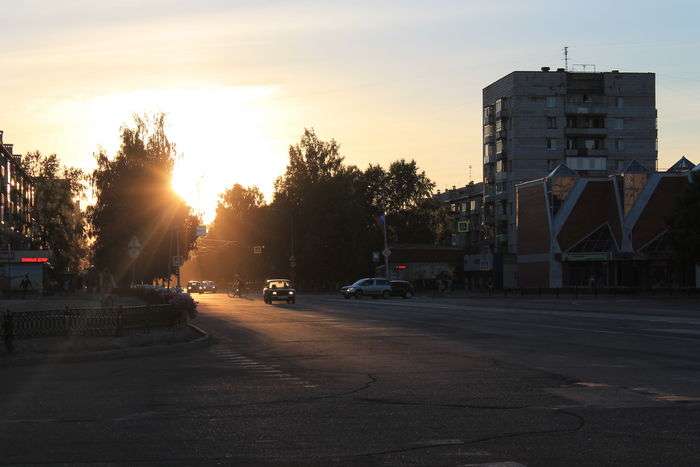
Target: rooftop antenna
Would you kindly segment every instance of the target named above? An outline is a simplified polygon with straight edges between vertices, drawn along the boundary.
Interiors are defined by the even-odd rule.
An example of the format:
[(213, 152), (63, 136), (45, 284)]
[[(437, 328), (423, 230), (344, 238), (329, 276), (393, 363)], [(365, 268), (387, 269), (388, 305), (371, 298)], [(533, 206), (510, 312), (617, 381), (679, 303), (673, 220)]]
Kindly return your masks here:
[(568, 71), (568, 46), (565, 46), (563, 50), (564, 56), (565, 67), (565, 71)]
[(469, 171), (469, 181), (471, 182), (473, 181), (472, 174), (472, 167), (471, 163), (468, 167)]

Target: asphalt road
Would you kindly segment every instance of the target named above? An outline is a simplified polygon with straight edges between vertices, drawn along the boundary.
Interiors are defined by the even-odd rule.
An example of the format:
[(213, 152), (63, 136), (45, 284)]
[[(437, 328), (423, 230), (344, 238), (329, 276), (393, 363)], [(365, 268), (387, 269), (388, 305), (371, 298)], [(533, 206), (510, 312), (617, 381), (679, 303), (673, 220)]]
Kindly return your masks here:
[(596, 299), (592, 300), (481, 299), (345, 300), (339, 297), (301, 296), (297, 304), (264, 305), (260, 299), (230, 299), (223, 295), (200, 296), (199, 325), (214, 335), (215, 343), (209, 348), (127, 359), (42, 366), (0, 367), (0, 464), (92, 463), (133, 464), (450, 465), (505, 463), (532, 465), (699, 465), (700, 459), (700, 306), (697, 302)]

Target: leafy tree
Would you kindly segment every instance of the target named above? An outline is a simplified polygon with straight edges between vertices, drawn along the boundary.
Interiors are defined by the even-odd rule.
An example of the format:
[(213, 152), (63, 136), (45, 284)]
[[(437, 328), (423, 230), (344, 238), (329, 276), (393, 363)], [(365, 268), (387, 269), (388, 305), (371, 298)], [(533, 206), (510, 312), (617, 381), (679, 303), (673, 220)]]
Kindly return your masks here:
[(32, 216), (35, 220), (34, 235), (36, 243), (41, 247), (50, 249), (53, 253), (53, 265), (58, 272), (76, 272), (86, 266), (87, 246), (87, 228), (85, 215), (80, 208), (80, 200), (84, 195), (85, 174), (80, 169), (62, 166), (57, 156), (53, 154), (47, 156), (36, 151), (25, 154), (20, 161), (26, 173), (33, 178), (35, 189), (35, 197), (37, 201), (34, 206)]
[(295, 244), (294, 253), (297, 260), (296, 271), (300, 281), (306, 281), (311, 285), (328, 286), (336, 282), (367, 273), (368, 265), (371, 214), (366, 205), (366, 189), (363, 173), (354, 166), (344, 166), (337, 142), (320, 140), (312, 129), (306, 129), (299, 143), (289, 147), (289, 164), (285, 173), (277, 181), (274, 201), (269, 210), (284, 223), (295, 226), (290, 240), (280, 239), (281, 244), (287, 243), (288, 248), (276, 247), (274, 262), (279, 266), (286, 262), (283, 256), (292, 254), (291, 243)]
[(187, 275), (195, 279), (211, 278), (224, 283), (230, 282), (238, 273), (243, 279), (255, 277), (260, 259), (252, 256), (252, 248), (260, 243), (260, 234), (265, 212), (263, 208), (265, 206), (263, 194), (257, 187), (244, 187), (239, 184), (235, 184), (220, 195), (215, 218), (206, 237), (200, 239), (197, 243), (197, 251), (193, 263), (187, 267)]
[(390, 164), (388, 172), (378, 165), (370, 165), (364, 173), (367, 192), (367, 202), (375, 211), (386, 212), (390, 241), (405, 243), (436, 243), (440, 241), (437, 235), (439, 228), (439, 220), (436, 216), (440, 209), (439, 204), (432, 200), (432, 191), (435, 185), (427, 176), (424, 171), (420, 171), (415, 160), (408, 161), (401, 159)]
[(112, 160), (103, 151), (97, 155), (97, 166), (91, 178), (96, 200), (89, 213), (95, 239), (94, 246), (94, 263), (100, 269), (107, 268), (121, 284), (127, 283), (130, 277), (131, 261), (127, 254), (127, 246), (132, 237), (137, 237), (142, 245), (141, 254), (135, 264), (135, 279), (146, 282), (169, 278), (172, 272), (172, 258), (179, 246), (180, 254), (185, 257), (194, 246), (197, 218), (190, 213), (190, 208), (174, 193), (171, 183), (175, 152), (175, 146), (168, 138), (165, 131), (165, 116), (161, 114), (150, 118), (135, 116), (133, 126), (121, 128), (121, 147)]

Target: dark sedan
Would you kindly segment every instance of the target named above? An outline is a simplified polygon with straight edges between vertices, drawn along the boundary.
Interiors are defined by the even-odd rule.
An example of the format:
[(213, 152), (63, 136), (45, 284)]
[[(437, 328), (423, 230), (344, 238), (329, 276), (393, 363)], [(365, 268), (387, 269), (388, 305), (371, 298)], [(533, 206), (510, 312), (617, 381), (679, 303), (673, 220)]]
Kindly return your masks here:
[(415, 292), (413, 287), (410, 282), (407, 281), (397, 280), (390, 281), (391, 291), (391, 296), (399, 296), (405, 298), (410, 298), (414, 296)]
[(263, 290), (263, 296), (264, 302), (270, 304), (274, 301), (278, 301), (283, 300), (288, 302), (286, 303), (295, 303), (296, 299), (296, 290), (292, 287), (290, 279), (268, 279)]

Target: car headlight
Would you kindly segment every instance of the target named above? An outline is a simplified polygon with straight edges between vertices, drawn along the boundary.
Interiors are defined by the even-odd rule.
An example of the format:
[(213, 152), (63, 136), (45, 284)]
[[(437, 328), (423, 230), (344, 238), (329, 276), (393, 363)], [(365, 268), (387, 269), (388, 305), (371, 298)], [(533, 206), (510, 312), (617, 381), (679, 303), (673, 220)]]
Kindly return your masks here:
[(290, 295), (294, 295), (294, 291), (291, 291), (290, 289), (289, 294)]
[(277, 295), (277, 292), (275, 291), (272, 292), (273, 295)]

